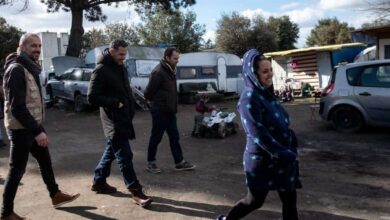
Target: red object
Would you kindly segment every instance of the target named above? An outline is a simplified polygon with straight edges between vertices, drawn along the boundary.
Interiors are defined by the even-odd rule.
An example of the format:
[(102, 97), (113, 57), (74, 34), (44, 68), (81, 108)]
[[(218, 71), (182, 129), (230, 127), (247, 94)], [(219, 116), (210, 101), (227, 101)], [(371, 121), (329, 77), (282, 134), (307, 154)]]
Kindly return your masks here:
[(333, 83), (330, 84), (325, 88), (321, 94), (321, 96), (325, 97), (326, 96), (334, 89), (335, 84)]
[(291, 66), (292, 69), (296, 69), (298, 66), (298, 65), (297, 61), (292, 61)]
[(199, 101), (195, 107), (195, 110), (198, 112), (203, 113), (207, 112), (211, 112), (213, 109), (212, 107), (208, 107), (203, 101)]

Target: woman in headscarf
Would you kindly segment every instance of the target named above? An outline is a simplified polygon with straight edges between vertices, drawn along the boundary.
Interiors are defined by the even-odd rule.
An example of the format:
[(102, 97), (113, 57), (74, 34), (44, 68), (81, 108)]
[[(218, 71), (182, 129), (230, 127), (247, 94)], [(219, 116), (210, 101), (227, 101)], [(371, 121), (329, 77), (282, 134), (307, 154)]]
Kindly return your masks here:
[(238, 105), (238, 109), (240, 113), (242, 124), (246, 132), (247, 140), (243, 163), (246, 176), (246, 183), (248, 188), (248, 192), (246, 196), (235, 204), (226, 216), (221, 215), (217, 218), (220, 220), (229, 220), (242, 218), (251, 212), (261, 207), (265, 200), (269, 191), (277, 190), (283, 206), (283, 220), (297, 220), (298, 216), (296, 204), (297, 196), (296, 189), (302, 187), (299, 178), (297, 150), (297, 141), (294, 132), (289, 128), (290, 122), (288, 114), (274, 95), (272, 78), (273, 74), (271, 64), (261, 53), (253, 49), (247, 52), (244, 56), (243, 65), (243, 70), (245, 82), (245, 88), (241, 95)]

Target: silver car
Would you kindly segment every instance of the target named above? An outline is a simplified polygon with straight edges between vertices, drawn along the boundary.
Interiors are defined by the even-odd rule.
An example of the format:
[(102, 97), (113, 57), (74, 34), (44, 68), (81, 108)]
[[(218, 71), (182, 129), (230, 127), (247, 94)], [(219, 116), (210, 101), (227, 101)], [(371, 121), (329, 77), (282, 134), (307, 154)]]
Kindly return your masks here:
[(334, 127), (338, 130), (344, 132), (355, 132), (361, 129), (364, 125), (390, 127), (390, 60), (380, 60), (378, 61), (372, 61), (348, 64), (341, 65), (334, 70), (330, 79), (328, 86), (323, 90), (320, 101), (320, 114), (323, 120), (332, 121)]
[(47, 92), (52, 99), (61, 99), (73, 102), (74, 104), (74, 111), (79, 112), (84, 111), (88, 105), (87, 98), (86, 99), (88, 90), (89, 82), (93, 69), (83, 68), (71, 68), (64, 72), (64, 74), (57, 76), (53, 79), (49, 80), (46, 87)]

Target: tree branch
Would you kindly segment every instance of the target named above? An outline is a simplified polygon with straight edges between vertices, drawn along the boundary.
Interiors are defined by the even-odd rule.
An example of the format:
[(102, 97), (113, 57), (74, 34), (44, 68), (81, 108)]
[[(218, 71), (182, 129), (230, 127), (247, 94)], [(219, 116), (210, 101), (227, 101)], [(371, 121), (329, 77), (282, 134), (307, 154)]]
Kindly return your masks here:
[(100, 5), (101, 4), (105, 4), (119, 2), (129, 1), (127, 0), (92, 0), (90, 1), (89, 1), (85, 8), (89, 8)]
[(68, 7), (70, 7), (71, 3), (70, 0), (56, 0), (57, 2), (64, 5)]

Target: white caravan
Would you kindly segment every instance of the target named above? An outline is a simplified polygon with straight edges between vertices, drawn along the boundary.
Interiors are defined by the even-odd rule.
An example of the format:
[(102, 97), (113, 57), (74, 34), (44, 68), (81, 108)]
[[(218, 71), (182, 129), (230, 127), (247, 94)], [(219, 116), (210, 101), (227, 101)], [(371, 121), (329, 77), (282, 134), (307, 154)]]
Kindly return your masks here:
[[(241, 75), (242, 69), (241, 60), (237, 55), (219, 52), (194, 52), (181, 54), (177, 68), (177, 87), (179, 94), (179, 100), (186, 102), (193, 102), (196, 95), (200, 95), (205, 93), (211, 96), (219, 96), (240, 94), (244, 86), (244, 82)], [(144, 92), (149, 80), (150, 74), (163, 57), (165, 48), (134, 46), (129, 46), (126, 60), (126, 64), (130, 79), (131, 87)], [(100, 47), (88, 52), (86, 59), (86, 65), (93, 68), (97, 58), (106, 47)]]
[(213, 82), (216, 86), (217, 90), (226, 94), (240, 94), (244, 86), (243, 80), (241, 76), (242, 68), (242, 63), (240, 58), (233, 54), (218, 52), (195, 52), (191, 53), (186, 53), (181, 55), (178, 65), (177, 75), (178, 83), (195, 82)]
[[(195, 101), (199, 95), (206, 94), (211, 97), (221, 97), (225, 95), (234, 95), (242, 93), (244, 82), (241, 75), (242, 69), (241, 59), (237, 56), (232, 54), (217, 52), (194, 52), (181, 54), (177, 68), (177, 87), (179, 94), (179, 100), (182, 102), (187, 102), (191, 103)], [(161, 56), (155, 57), (148, 57), (148, 59), (128, 59), (126, 63), (128, 67), (132, 87), (139, 89), (143, 92), (147, 85), (151, 71), (160, 61), (163, 56), (163, 51), (161, 51)]]

